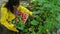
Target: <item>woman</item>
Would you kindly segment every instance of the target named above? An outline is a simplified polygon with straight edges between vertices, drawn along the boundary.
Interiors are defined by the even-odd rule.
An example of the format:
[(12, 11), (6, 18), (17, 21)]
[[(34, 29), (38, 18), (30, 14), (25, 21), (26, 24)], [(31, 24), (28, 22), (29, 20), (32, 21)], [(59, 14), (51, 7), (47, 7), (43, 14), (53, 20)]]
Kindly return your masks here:
[[(7, 27), (5, 28), (11, 31), (18, 32), (19, 32), (14, 26), (14, 24), (11, 24), (10, 21), (11, 21), (15, 18), (17, 14), (14, 13), (23, 12), (32, 16), (32, 12), (20, 5), (19, 4), (20, 0), (8, 0), (8, 2), (2, 5), (1, 10), (1, 22), (0, 20), (1, 25), (4, 25), (2, 26)], [(2, 28), (1, 27), (1, 29), (2, 29)]]

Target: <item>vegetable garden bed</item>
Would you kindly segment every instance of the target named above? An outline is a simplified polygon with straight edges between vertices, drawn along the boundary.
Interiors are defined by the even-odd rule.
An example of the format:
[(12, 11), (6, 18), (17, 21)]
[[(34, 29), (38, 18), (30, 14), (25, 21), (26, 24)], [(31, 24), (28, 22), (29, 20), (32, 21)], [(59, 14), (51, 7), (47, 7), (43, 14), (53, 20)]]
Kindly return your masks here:
[(28, 8), (29, 10), (33, 12), (34, 16), (33, 19), (30, 15), (26, 23), (25, 24), (23, 23), (19, 23), (20, 26), (19, 26), (21, 29), (20, 34), (56, 34), (58, 32), (56, 31), (60, 29), (60, 0), (30, 0), (30, 5), (26, 6), (28, 5), (25, 5), (22, 3), (23, 6)]

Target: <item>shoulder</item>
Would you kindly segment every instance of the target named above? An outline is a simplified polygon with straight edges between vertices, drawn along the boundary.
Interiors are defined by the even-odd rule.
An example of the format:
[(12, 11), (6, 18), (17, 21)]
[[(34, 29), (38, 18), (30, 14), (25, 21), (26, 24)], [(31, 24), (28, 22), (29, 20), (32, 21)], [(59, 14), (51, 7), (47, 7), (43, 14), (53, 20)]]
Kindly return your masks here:
[(3, 6), (6, 4), (2, 4), (1, 9), (2, 14), (3, 13), (7, 13), (7, 8)]
[(5, 6), (5, 4), (2, 4), (1, 9), (1, 11), (7, 11), (7, 8), (3, 6)]

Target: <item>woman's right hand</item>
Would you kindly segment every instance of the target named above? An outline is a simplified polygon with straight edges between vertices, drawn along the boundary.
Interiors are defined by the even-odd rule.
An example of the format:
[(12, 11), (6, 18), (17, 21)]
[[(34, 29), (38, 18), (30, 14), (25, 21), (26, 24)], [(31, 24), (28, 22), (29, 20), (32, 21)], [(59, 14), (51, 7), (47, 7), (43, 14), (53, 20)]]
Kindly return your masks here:
[(15, 32), (20, 32), (16, 29), (16, 25), (11, 23), (9, 20), (9, 22), (10, 26), (8, 27), (12, 28), (10, 29), (14, 31), (15, 29)]
[(16, 32), (19, 32), (19, 30), (17, 30), (15, 25), (13, 24), (9, 24), (12, 26), (10, 27), (11, 29), (12, 30)]

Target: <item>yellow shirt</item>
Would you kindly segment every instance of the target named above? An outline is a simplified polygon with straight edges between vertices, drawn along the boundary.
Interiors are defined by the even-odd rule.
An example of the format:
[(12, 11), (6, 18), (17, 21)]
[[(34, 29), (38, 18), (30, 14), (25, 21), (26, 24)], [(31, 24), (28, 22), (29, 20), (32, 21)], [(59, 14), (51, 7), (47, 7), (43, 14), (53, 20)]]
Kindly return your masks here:
[[(13, 26), (15, 25), (7, 22), (10, 21), (14, 19), (15, 17), (16, 16), (9, 11), (8, 10), (5, 6), (4, 8), (5, 4), (3, 4), (1, 8), (1, 18), (0, 23), (6, 27), (8, 29), (16, 32), (20, 32)], [(24, 12), (30, 15), (32, 15), (32, 12), (27, 9), (24, 7), (20, 5), (18, 8), (17, 8), (19, 12)]]

